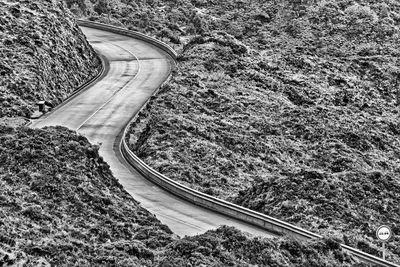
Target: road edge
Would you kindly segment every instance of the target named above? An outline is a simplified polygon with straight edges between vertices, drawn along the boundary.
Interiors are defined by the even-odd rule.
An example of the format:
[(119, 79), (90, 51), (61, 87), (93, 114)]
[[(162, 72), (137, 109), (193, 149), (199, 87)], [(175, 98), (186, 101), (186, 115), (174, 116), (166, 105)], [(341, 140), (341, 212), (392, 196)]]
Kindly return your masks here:
[(45, 118), (69, 102), (74, 98), (88, 89), (104, 78), (107, 74), (109, 69), (109, 63), (107, 59), (103, 56), (98, 54), (98, 57), (100, 61), (100, 68), (95, 76), (84, 83), (75, 89), (69, 96), (56, 106), (49, 112), (42, 115), (39, 118), (35, 119), (29, 119), (29, 120), (26, 124), (22, 125), (28, 127), (30, 126), (35, 122)]

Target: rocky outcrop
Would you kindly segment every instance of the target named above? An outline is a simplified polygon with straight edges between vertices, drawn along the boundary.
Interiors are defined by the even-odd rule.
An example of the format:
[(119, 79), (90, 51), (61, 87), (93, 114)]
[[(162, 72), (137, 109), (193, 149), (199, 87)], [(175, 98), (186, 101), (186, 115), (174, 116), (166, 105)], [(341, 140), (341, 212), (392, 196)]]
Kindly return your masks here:
[(60, 1), (50, 0), (46, 1), (6, 0), (0, 2), (0, 104), (0, 117), (21, 116), (29, 117), (33, 110), (36, 102), (40, 100), (45, 100), (55, 105), (59, 103), (66, 98), (80, 85), (87, 81), (98, 73), (100, 62), (97, 56), (76, 24), (73, 17)]

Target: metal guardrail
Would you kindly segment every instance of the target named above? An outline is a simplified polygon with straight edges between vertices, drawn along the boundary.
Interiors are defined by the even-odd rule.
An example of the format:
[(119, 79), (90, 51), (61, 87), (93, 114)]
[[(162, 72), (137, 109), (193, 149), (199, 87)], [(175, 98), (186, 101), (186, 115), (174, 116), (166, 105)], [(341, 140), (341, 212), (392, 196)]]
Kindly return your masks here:
[[(269, 216), (248, 209), (232, 203), (213, 197), (203, 193), (180, 184), (161, 174), (153, 169), (136, 156), (129, 148), (126, 142), (126, 137), (130, 122), (125, 129), (121, 142), (120, 149), (122, 154), (126, 160), (146, 178), (171, 193), (195, 204), (220, 213), (241, 220), (250, 224), (255, 225), (277, 234), (287, 235), (304, 240), (323, 238), (322, 236)], [(341, 247), (363, 261), (380, 266), (384, 266), (399, 267), (399, 265), (386, 261), (378, 257), (371, 255), (349, 246), (341, 244)], [(138, 117), (136, 115), (132, 121)]]
[[(267, 230), (276, 234), (287, 235), (304, 240), (323, 238), (322, 236), (291, 224), (266, 215), (223, 200), (214, 197), (203, 193), (183, 185), (161, 174), (149, 166), (136, 156), (128, 147), (126, 140), (130, 125), (137, 120), (139, 114), (148, 105), (149, 99), (125, 127), (121, 140), (120, 147), (120, 151), (124, 158), (147, 179), (151, 181), (171, 193), (197, 205), (240, 220)], [(120, 28), (99, 23), (84, 21), (78, 21), (80, 26), (86, 26), (116, 33), (143, 40), (156, 46), (168, 53), (174, 60), (178, 55), (171, 47), (164, 43), (141, 33), (131, 31)], [(400, 265), (392, 263), (349, 246), (341, 244), (342, 248), (363, 261), (369, 263), (379, 266), (394, 267), (400, 267)], [(159, 90), (169, 79), (169, 78), (152, 94), (155, 95)]]
[(131, 37), (145, 41), (159, 48), (168, 53), (174, 60), (176, 59), (178, 55), (175, 50), (168, 45), (152, 37), (151, 37), (139, 32), (128, 30), (118, 27), (110, 25), (94, 22), (83, 20), (77, 20), (78, 25), (80, 26), (93, 28), (107, 31)]

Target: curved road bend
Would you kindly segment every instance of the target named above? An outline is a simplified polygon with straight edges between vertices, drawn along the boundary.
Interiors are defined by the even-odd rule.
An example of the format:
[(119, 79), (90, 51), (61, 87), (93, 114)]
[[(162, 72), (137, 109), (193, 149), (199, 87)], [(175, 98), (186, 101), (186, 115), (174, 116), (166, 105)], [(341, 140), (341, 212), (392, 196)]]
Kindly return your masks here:
[(136, 200), (140, 201), (142, 206), (157, 216), (161, 221), (169, 226), (173, 232), (181, 236), (198, 234), (222, 225), (231, 225), (249, 233), (266, 236), (272, 235), (262, 229), (222, 215), (197, 206), (180, 199), (153, 184), (126, 163), (120, 153), (118, 144), (122, 129), (158, 87), (168, 76), (170, 72), (170, 61), (164, 52), (149, 44), (136, 39), (104, 31), (83, 27), (82, 29), (89, 41), (99, 54), (103, 55), (107, 60), (109, 64), (106, 75), (94, 85), (58, 107), (52, 112), (38, 120), (33, 122), (31, 127), (41, 127), (55, 125), (61, 125), (75, 130), (84, 135), (93, 143), (101, 144), (100, 153), (110, 166), (114, 175), (124, 187)]

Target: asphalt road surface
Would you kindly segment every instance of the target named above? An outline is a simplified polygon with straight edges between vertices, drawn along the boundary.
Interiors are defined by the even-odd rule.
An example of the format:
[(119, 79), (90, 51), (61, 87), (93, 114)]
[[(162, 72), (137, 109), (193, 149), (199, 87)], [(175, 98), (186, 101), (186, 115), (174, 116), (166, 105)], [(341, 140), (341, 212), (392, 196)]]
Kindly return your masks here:
[(59, 106), (54, 110), (32, 123), (32, 127), (40, 127), (56, 125), (61, 125), (77, 131), (85, 136), (93, 143), (100, 144), (100, 153), (110, 166), (114, 175), (131, 195), (145, 208), (156, 215), (158, 219), (169, 226), (173, 232), (181, 236), (198, 234), (222, 225), (230, 225), (253, 234), (265, 236), (272, 236), (268, 232), (259, 228), (194, 205), (174, 196), (147, 180), (127, 163), (122, 158), (118, 146), (123, 128), (158, 87), (169, 75), (171, 68), (169, 59), (165, 53), (152, 45), (136, 39), (104, 31), (82, 27), (83, 31), (94, 48), (108, 61), (105, 76), (95, 84), (75, 97)]

